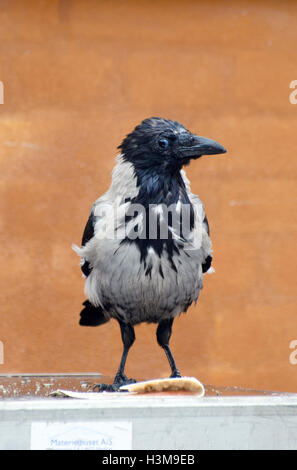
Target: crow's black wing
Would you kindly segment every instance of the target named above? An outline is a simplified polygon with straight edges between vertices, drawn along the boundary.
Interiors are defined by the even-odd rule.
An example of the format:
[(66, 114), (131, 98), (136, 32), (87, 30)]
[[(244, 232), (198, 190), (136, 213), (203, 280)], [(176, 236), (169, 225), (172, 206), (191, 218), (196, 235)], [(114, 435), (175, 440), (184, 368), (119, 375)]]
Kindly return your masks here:
[(208, 235), (210, 235), (210, 232), (208, 220), (206, 216), (206, 214), (204, 217), (203, 224), (206, 230)]
[[(91, 212), (84, 230), (82, 240), (82, 246), (85, 246), (89, 240), (93, 238), (94, 234), (95, 218), (93, 214), (93, 212)], [(81, 269), (83, 273), (86, 277), (91, 273), (92, 269), (89, 262), (85, 260), (84, 259), (81, 265)]]
[[(103, 324), (109, 321), (109, 319), (105, 317), (103, 310), (100, 306), (96, 307), (91, 304), (89, 300), (86, 300), (83, 304), (84, 307), (80, 313), (80, 319), (79, 324), (82, 326), (98, 326)], [(89, 217), (83, 233), (81, 246), (84, 246), (93, 238), (95, 233), (94, 229), (96, 220), (92, 210)], [(89, 262), (83, 258), (82, 259), (81, 270), (86, 277), (88, 277), (92, 270)]]
[(85, 246), (88, 241), (92, 238), (93, 238), (94, 234), (95, 217), (94, 216), (92, 211), (91, 213), (86, 224), (82, 238), (82, 246)]
[[(208, 255), (205, 260), (203, 264), (202, 265), (202, 269), (203, 273), (207, 272), (208, 270), (211, 266), (212, 260), (212, 256), (210, 255)], [(209, 237), (210, 233), (209, 224), (206, 215), (204, 216), (203, 225)]]

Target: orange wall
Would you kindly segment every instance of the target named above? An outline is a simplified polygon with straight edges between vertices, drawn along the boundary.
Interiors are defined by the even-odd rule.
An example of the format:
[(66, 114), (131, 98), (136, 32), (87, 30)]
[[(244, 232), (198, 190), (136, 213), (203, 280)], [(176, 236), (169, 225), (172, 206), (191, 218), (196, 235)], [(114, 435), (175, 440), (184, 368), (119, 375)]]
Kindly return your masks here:
[[(84, 293), (77, 257), (71, 250), (72, 242), (79, 243), (91, 203), (108, 188), (117, 146), (123, 137), (143, 118), (158, 115), (179, 120), (192, 130), (221, 142), (229, 150), (226, 156), (205, 158), (193, 163), (187, 171), (194, 190), (204, 202), (211, 227), (216, 274), (207, 277), (198, 304), (175, 322), (171, 344), (179, 367), (184, 375), (195, 375), (205, 383), (293, 391), (297, 392), (297, 365), (289, 364), (290, 342), (297, 338), (295, 255), (296, 235), (296, 134), (297, 106), (289, 103), (289, 83), (297, 77), (297, 3), (286, 1), (229, 2), (167, 1), (32, 1), (0, 2), (0, 80), (4, 83), (5, 103), (0, 106), (0, 171), (1, 315), (0, 338), (4, 345), (4, 364), (0, 365), (0, 373), (100, 372), (113, 375), (118, 364), (122, 348), (118, 326), (115, 321), (95, 329), (78, 327), (79, 312)], [(138, 379), (165, 376), (170, 372), (164, 354), (155, 341), (155, 325), (136, 326), (137, 340), (128, 359), (127, 373)]]

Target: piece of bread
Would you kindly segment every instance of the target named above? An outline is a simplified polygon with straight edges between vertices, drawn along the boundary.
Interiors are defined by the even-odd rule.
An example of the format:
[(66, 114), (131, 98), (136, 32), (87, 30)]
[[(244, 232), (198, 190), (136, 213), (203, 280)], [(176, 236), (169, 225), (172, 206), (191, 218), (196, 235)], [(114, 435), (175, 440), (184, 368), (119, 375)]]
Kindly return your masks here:
[(194, 377), (182, 377), (180, 378), (163, 378), (145, 381), (121, 386), (119, 390), (125, 390), (130, 392), (139, 393), (164, 392), (169, 391), (184, 391), (191, 392), (202, 397), (204, 395), (205, 391), (203, 384)]

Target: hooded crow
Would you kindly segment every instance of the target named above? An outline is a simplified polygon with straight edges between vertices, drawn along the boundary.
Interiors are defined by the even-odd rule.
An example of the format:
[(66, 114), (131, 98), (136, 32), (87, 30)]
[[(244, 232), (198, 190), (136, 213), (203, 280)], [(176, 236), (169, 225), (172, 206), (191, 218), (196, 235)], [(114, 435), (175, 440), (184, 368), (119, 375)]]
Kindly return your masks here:
[(156, 117), (143, 120), (119, 145), (120, 152), (112, 176), (111, 187), (93, 205), (83, 234), (81, 247), (74, 245), (74, 249), (81, 258), (81, 269), (85, 278), (85, 293), (87, 297), (80, 318), (80, 325), (97, 326), (106, 323), (112, 318), (116, 319), (120, 326), (123, 345), (123, 353), (113, 384), (97, 384), (99, 391), (116, 391), (123, 385), (136, 382), (127, 378), (124, 372), (128, 352), (135, 339), (134, 326), (143, 322), (158, 323), (156, 334), (158, 343), (164, 350), (170, 365), (172, 378), (180, 377), (169, 343), (174, 319), (196, 302), (203, 285), (203, 274), (211, 270), (212, 250), (208, 224), (203, 205), (197, 196), (192, 193), (183, 167), (203, 155), (221, 154), (226, 152), (225, 148), (213, 140), (192, 134), (179, 122)]

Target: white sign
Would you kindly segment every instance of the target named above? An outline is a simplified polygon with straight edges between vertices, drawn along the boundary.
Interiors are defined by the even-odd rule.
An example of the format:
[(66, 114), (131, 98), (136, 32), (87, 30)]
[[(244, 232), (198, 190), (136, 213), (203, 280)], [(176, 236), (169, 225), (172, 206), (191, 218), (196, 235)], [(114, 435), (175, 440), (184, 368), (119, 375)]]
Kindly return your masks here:
[(33, 422), (31, 426), (31, 449), (34, 450), (126, 450), (132, 450), (132, 422), (118, 422), (98, 421), (96, 422), (64, 422)]

